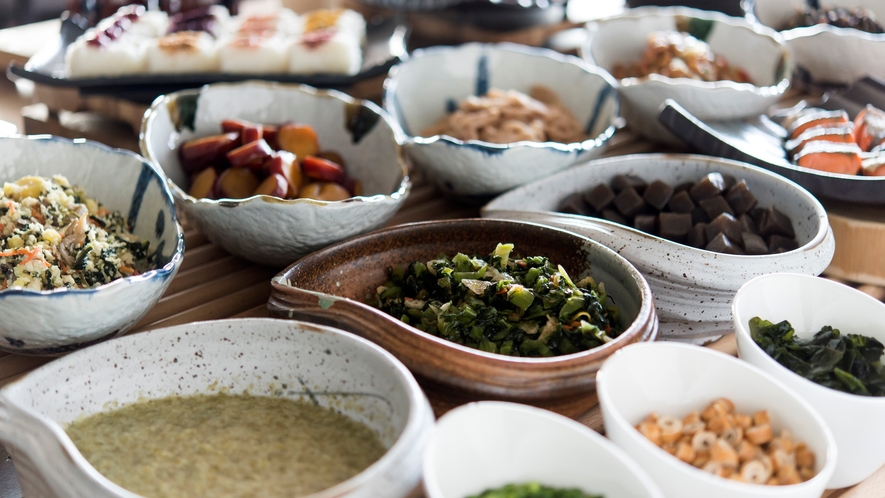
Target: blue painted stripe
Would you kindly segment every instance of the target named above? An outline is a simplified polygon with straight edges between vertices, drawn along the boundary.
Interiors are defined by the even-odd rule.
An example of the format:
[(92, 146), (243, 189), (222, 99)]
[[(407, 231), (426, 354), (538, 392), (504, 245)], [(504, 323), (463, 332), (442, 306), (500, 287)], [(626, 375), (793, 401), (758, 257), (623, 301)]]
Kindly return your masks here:
[(451, 98), (448, 98), (446, 102), (446, 112), (449, 114), (454, 113), (457, 109), (457, 104), (455, 100)]
[(483, 53), (478, 60), (476, 82), (475, 95), (480, 96), (487, 94), (489, 87), (489, 81), (488, 58), (487, 54)]
[(156, 174), (147, 164), (143, 164), (143, 166), (136, 185), (127, 219), (127, 223), (130, 230), (134, 230), (143, 199), (150, 182), (156, 179)]
[[(599, 94), (590, 119), (585, 129), (585, 134), (589, 136), (594, 128), (595, 128), (605, 102), (615, 89), (614, 87), (606, 85)], [(595, 138), (594, 136), (589, 138)]]

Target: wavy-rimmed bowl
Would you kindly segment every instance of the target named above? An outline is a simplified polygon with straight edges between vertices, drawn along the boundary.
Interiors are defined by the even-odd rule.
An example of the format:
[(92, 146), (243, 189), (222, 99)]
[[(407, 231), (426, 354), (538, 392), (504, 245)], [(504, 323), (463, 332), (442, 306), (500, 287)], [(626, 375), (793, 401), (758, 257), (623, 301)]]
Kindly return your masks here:
[[(140, 135), (141, 150), (145, 157), (165, 171), (172, 191), (186, 218), (212, 241), (231, 253), (260, 264), (283, 266), (317, 249), (384, 225), (397, 210), (408, 195), (411, 185), (400, 146), (396, 142), (392, 125), (386, 113), (370, 101), (358, 100), (336, 91), (318, 90), (308, 86), (257, 82), (208, 85), (197, 90), (186, 90), (159, 97), (145, 114)], [(221, 133), (220, 122), (231, 117), (266, 124), (293, 122), (311, 125), (317, 131), (321, 148), (338, 152), (346, 162), (349, 175), (362, 182), (364, 195), (340, 201), (322, 201), (310, 199), (284, 199), (262, 195), (241, 199), (197, 199), (187, 194), (188, 177), (181, 167), (176, 149), (179, 144), (198, 137)]]
[[(449, 397), (443, 404), (456, 404), (479, 399), (505, 399), (540, 405), (577, 416), (593, 405), (594, 376), (602, 361), (615, 351), (632, 342), (653, 340), (657, 336), (658, 323), (650, 289), (642, 276), (624, 259), (600, 244), (579, 235), (538, 225), (499, 220), (468, 219), (407, 224), (381, 230), (343, 242), (300, 260), (274, 278), (268, 307), (273, 315), (333, 325), (357, 334), (379, 344), (397, 357), (433, 391)], [(598, 282), (604, 282), (606, 291), (619, 307), (624, 332), (616, 339), (600, 347), (578, 353), (549, 358), (525, 358), (493, 354), (453, 343), (414, 328), (365, 303), (388, 278), (387, 269), (394, 265), (434, 259), (441, 254), (489, 254), (499, 242), (515, 243), (514, 254), (542, 255), (563, 266), (574, 279), (590, 274)]]
[(774, 323), (787, 319), (793, 326), (797, 337), (810, 338), (826, 324), (838, 329), (844, 334), (863, 334), (885, 342), (885, 304), (858, 290), (826, 279), (794, 274), (776, 274), (756, 278), (742, 286), (733, 300), (734, 319), (739, 357), (782, 382), (813, 406), (822, 416), (832, 430), (839, 453), (839, 458), (834, 475), (829, 483), (829, 488), (843, 488), (861, 482), (885, 464), (885, 398), (860, 396), (838, 391), (819, 385), (792, 372), (772, 358), (754, 342), (749, 331), (749, 320), (756, 316)]
[[(618, 110), (616, 83), (609, 74), (574, 57), (560, 54), (552, 50), (505, 43), (499, 44), (470, 43), (456, 47), (437, 47), (415, 51), (406, 61), (391, 69), (385, 84), (384, 107), (393, 118), (401, 131), (399, 138), (410, 158), (419, 166), (425, 169), (444, 193), (465, 197), (493, 195), (546, 176), (598, 155), (615, 130)], [(567, 144), (552, 142), (520, 142), (496, 144), (478, 140), (462, 141), (446, 135), (423, 137), (419, 133), (456, 109), (457, 103), (470, 96), (485, 94), (489, 89), (516, 90), (527, 93), (532, 85), (544, 85), (556, 92), (562, 102), (585, 127), (588, 140)]]
[[(747, 281), (759, 275), (784, 271), (817, 275), (827, 267), (834, 254), (835, 244), (824, 207), (805, 189), (775, 174), (744, 163), (705, 156), (674, 154), (637, 154), (593, 161), (504, 194), (485, 206), (482, 211), (482, 216), (534, 222), (569, 230), (597, 241), (616, 251), (637, 267), (648, 281), (653, 291), (661, 323), (661, 334), (666, 337), (699, 338), (726, 334), (732, 331), (730, 303), (735, 292)], [(716, 171), (745, 180), (762, 207), (774, 206), (791, 218), (800, 246), (797, 250), (779, 254), (756, 256), (727, 255), (695, 248), (674, 242), (622, 225), (602, 219), (555, 212), (566, 197), (590, 189), (601, 183), (608, 183), (618, 174), (635, 175), (648, 181), (661, 180), (673, 185), (698, 180), (708, 173)]]
[[(885, 69), (881, 62), (885, 57), (885, 34), (873, 34), (850, 28), (841, 28), (823, 24), (807, 27), (797, 28), (780, 31), (793, 54), (796, 65), (807, 71), (814, 83), (826, 83), (847, 84), (868, 75), (885, 78)], [(789, 21), (798, 8), (811, 3), (804, 0), (754, 0), (755, 4), (750, 17), (765, 26), (781, 30)], [(885, 0), (837, 0), (822, 2), (824, 7), (866, 7), (873, 11), (880, 23), (885, 19)]]
[(25, 495), (47, 497), (134, 498), (138, 497), (103, 477), (85, 460), (61, 427), (79, 418), (138, 401), (180, 395), (229, 393), (287, 397), (330, 408), (370, 427), (388, 450), (380, 459), (353, 478), (305, 498), (406, 498), (419, 484), (421, 476), (421, 457), (434, 421), (430, 407), (414, 378), (393, 356), (370, 342), (336, 329), (302, 322), (264, 319), (239, 319), (193, 323), (134, 335), (80, 351), (38, 369), (0, 391), (0, 439), (12, 456)]
[(132, 327), (155, 305), (171, 282), (182, 261), (184, 253), (184, 240), (182, 228), (178, 221), (172, 196), (167, 188), (163, 173), (138, 155), (81, 139), (74, 141), (44, 136), (0, 138), (0, 182), (13, 181), (28, 175), (52, 176), (58, 174), (66, 176), (71, 184), (83, 187), (87, 195), (99, 201), (113, 211), (120, 211), (138, 238), (150, 242), (149, 255), (153, 260), (153, 269), (137, 276), (125, 277), (92, 289), (58, 289), (39, 291), (9, 289), (0, 291), (0, 350), (23, 354), (59, 354), (114, 337)]
[[(707, 348), (675, 343), (636, 344), (624, 349), (607, 360), (598, 374), (598, 391), (606, 435), (648, 472), (668, 497), (684, 498), (820, 498), (836, 467), (838, 451), (831, 432), (822, 418), (810, 405), (778, 380), (759, 369), (732, 356)], [(785, 428), (798, 440), (805, 442), (816, 455), (815, 464), (816, 475), (807, 481), (795, 485), (775, 486), (748, 484), (718, 477), (681, 461), (650, 441), (634, 427), (653, 412), (681, 418), (696, 410), (701, 412), (711, 401), (724, 397), (730, 399), (739, 413), (750, 414), (760, 410), (769, 411), (773, 432), (778, 435)]]
[(424, 485), (428, 498), (463, 498), (511, 483), (537, 482), (554, 487), (576, 488), (609, 497), (660, 498), (664, 496), (645, 471), (614, 444), (588, 427), (568, 418), (540, 409), (518, 404), (486, 401), (465, 405), (445, 414), (438, 422), (424, 455)]
[(631, 129), (653, 140), (669, 143), (679, 143), (657, 120), (659, 108), (668, 97), (704, 119), (734, 119), (760, 114), (781, 98), (789, 86), (792, 66), (787, 47), (778, 33), (772, 29), (719, 13), (679, 7), (644, 7), (628, 10), (619, 15), (589, 23), (587, 27), (589, 34), (581, 49), (584, 59), (612, 72), (616, 64), (630, 64), (640, 61), (646, 48), (646, 37), (655, 31), (666, 30), (677, 30), (677, 23), (689, 19), (688, 31), (697, 38), (708, 43), (715, 54), (724, 57), (731, 66), (744, 69), (754, 83), (738, 83), (730, 81), (707, 82), (685, 78), (672, 78), (655, 74), (642, 78), (625, 78), (620, 81), (619, 91), (622, 104), (622, 113)]

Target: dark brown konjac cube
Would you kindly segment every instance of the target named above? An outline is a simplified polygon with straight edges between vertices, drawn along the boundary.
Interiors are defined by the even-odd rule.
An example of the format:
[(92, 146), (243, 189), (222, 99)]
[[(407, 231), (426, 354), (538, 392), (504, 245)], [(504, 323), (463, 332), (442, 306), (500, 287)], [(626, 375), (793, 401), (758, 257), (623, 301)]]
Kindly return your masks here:
[(674, 187), (674, 193), (679, 192), (686, 191), (686, 192), (695, 184), (692, 182), (684, 182)]
[(714, 219), (723, 213), (727, 213), (731, 215), (735, 215), (725, 198), (720, 195), (718, 195), (709, 199), (700, 200), (699, 204), (710, 219)]
[(584, 200), (597, 211), (601, 211), (608, 206), (614, 199), (616, 195), (614, 191), (606, 184), (601, 184), (589, 191), (584, 193)]
[(691, 213), (696, 207), (687, 191), (678, 191), (672, 195), (668, 203), (668, 206), (671, 211), (679, 213)]
[(722, 213), (715, 219), (708, 224), (705, 230), (706, 235), (708, 240), (713, 241), (718, 234), (725, 234), (732, 242), (740, 241), (742, 232), (740, 224), (734, 217), (726, 213)]
[(758, 206), (753, 208), (748, 212), (757, 225), (758, 226), (760, 222), (766, 211), (766, 209)]
[(708, 243), (706, 247), (707, 250), (717, 252), (728, 254), (734, 254), (739, 255), (744, 254), (743, 250), (723, 233), (720, 233)]
[(661, 237), (679, 242), (684, 241), (692, 227), (691, 215), (686, 213), (675, 213), (661, 212), (658, 217), (658, 232)]
[(601, 213), (603, 218), (610, 221), (618, 223), (623, 225), (630, 226), (629, 222), (614, 209), (605, 208)]
[(643, 198), (639, 195), (635, 189), (631, 187), (623, 190), (614, 198), (614, 205), (620, 214), (628, 218), (631, 218), (641, 211), (645, 204)]
[(651, 183), (646, 189), (643, 195), (643, 198), (646, 203), (659, 211), (664, 209), (673, 194), (674, 190), (672, 187), (663, 181), (658, 180)]
[(768, 246), (763, 238), (757, 234), (745, 231), (746, 232), (742, 232), (742, 240), (744, 251), (750, 255), (760, 255), (769, 253)]
[(734, 185), (738, 183), (736, 178), (733, 176), (725, 174), (722, 175), (722, 176), (724, 180), (724, 184), (725, 186), (724, 190), (727, 191), (733, 187)]
[(707, 175), (693, 186), (689, 191), (692, 198), (697, 202), (701, 200), (708, 199), (720, 194), (725, 190), (725, 181), (722, 175), (718, 171)]
[(634, 228), (650, 234), (655, 234), (656, 217), (655, 215), (637, 215), (634, 219)]
[(769, 237), (768, 250), (771, 253), (779, 253), (791, 251), (799, 248), (798, 242), (793, 238), (789, 238), (776, 234)]
[(616, 175), (611, 182), (611, 187), (618, 193), (627, 188), (632, 188), (638, 192), (643, 192), (646, 187), (646, 182), (642, 179), (632, 175)]
[(765, 211), (758, 222), (759, 234), (763, 236), (780, 235), (793, 239), (795, 238), (795, 233), (790, 219), (784, 214), (772, 207)]
[(703, 249), (707, 244), (707, 240), (705, 231), (707, 224), (705, 223), (699, 223), (694, 225), (687, 235), (686, 244), (690, 246)]
[(751, 210), (756, 205), (756, 199), (750, 191), (745, 181), (741, 180), (727, 191), (726, 199), (733, 210), (735, 215), (741, 215)]
[(702, 223), (707, 223), (711, 221), (711, 218), (708, 217), (703, 207), (698, 205), (691, 212), (692, 222), (693, 224)]
[(741, 225), (743, 231), (758, 234), (758, 228), (756, 223), (750, 215), (745, 213), (738, 216), (738, 220)]
[(587, 216), (591, 215), (592, 211), (591, 207), (586, 204), (581, 193), (576, 193), (568, 196), (561, 204), (558, 211), (563, 213), (584, 215)]

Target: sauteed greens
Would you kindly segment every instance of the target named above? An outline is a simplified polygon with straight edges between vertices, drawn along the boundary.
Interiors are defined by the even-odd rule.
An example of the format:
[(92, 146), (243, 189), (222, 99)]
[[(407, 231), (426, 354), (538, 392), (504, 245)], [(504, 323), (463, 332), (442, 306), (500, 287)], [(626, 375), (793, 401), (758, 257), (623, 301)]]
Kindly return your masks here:
[(499, 488), (487, 490), (480, 494), (469, 497), (467, 498), (603, 498), (603, 495), (592, 495), (575, 488), (555, 488), (541, 485), (537, 483), (529, 483), (525, 484), (509, 484)]
[(755, 316), (749, 323), (752, 338), (767, 354), (792, 371), (823, 386), (852, 394), (868, 396), (885, 396), (885, 367), (880, 363), (885, 346), (875, 338), (853, 334), (842, 335), (839, 330), (826, 325), (810, 339), (800, 339), (795, 336), (795, 331), (788, 320), (775, 324)]
[(603, 283), (596, 284), (590, 276), (574, 283), (561, 266), (555, 266), (545, 257), (509, 258), (514, 244), (498, 244), (487, 260), (459, 253), (450, 260), (444, 256), (427, 262), (414, 262), (405, 267), (399, 265), (389, 269), (389, 282), (377, 289), (374, 305), (384, 311), (421, 330), (457, 343), (488, 352), (514, 356), (547, 357), (573, 353), (590, 349), (611, 341), (621, 333), (618, 323), (619, 308), (609, 304)]

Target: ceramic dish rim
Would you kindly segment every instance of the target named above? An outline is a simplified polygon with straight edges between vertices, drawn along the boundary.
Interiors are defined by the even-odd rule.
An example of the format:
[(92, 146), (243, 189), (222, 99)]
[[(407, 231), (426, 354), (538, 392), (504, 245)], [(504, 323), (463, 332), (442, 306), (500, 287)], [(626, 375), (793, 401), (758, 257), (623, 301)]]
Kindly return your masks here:
[[(758, 350), (763, 353), (765, 364), (775, 365), (785, 372), (802, 381), (803, 385), (820, 395), (833, 396), (840, 402), (856, 402), (876, 406), (880, 408), (885, 407), (885, 397), (867, 396), (857, 395), (829, 388), (816, 383), (797, 374), (775, 360), (764, 351), (753, 339), (745, 325), (735, 326), (735, 334), (741, 335)], [(856, 299), (874, 303), (879, 306), (885, 307), (884, 303), (861, 291), (830, 280), (819, 277), (794, 273), (777, 273), (757, 276), (743, 284), (740, 289), (736, 292), (731, 304), (733, 320), (738, 323), (737, 312), (737, 306), (743, 295), (744, 288), (759, 280), (787, 278), (796, 278), (802, 280), (812, 279), (825, 281), (823, 285), (829, 288), (838, 288), (845, 287), (844, 291)]]
[[(867, 41), (874, 42), (885, 41), (885, 33), (869, 33), (855, 28), (839, 27), (823, 23), (810, 26), (797, 27), (783, 30), (775, 30), (788, 42), (798, 38), (806, 38), (826, 32), (839, 37), (848, 37), (861, 39)], [(753, 9), (747, 9), (746, 18), (748, 22), (762, 26), (771, 29), (776, 29), (761, 22), (756, 15), (756, 5), (754, 0)]]
[(143, 117), (138, 139), (141, 152), (148, 161), (162, 170), (162, 166), (149, 152), (147, 137), (147, 131), (159, 114), (159, 109), (183, 96), (200, 95), (208, 88), (243, 87), (257, 87), (265, 91), (274, 91), (279, 90), (296, 92), (322, 99), (337, 100), (345, 104), (358, 104), (369, 109), (387, 124), (394, 136), (393, 145), (397, 160), (397, 165), (401, 168), (402, 177), (396, 190), (388, 194), (376, 194), (368, 196), (355, 196), (339, 201), (328, 201), (305, 198), (287, 199), (261, 194), (238, 199), (228, 198), (216, 199), (194, 198), (164, 174), (166, 181), (171, 187), (174, 197), (188, 204), (205, 205), (218, 205), (224, 207), (234, 207), (261, 202), (266, 204), (332, 206), (347, 204), (380, 203), (390, 200), (398, 201), (406, 197), (412, 186), (402, 146), (396, 138), (398, 127), (394, 125), (390, 116), (377, 105), (368, 100), (355, 98), (336, 90), (316, 88), (305, 84), (287, 83), (259, 80), (248, 80), (240, 82), (223, 82), (204, 85), (199, 88), (181, 90), (157, 97), (146, 111)]
[[(548, 211), (506, 210), (506, 211), (540, 213), (547, 215), (601, 224), (607, 227), (615, 227), (651, 241), (674, 245), (680, 249), (701, 254), (709, 254), (727, 261), (736, 258), (734, 262), (753, 261), (780, 259), (783, 255), (794, 255), (821, 244), (825, 240), (830, 229), (827, 213), (818, 199), (802, 186), (778, 174), (757, 166), (731, 159), (697, 154), (657, 153), (637, 153), (596, 159), (577, 164), (565, 171), (553, 174), (528, 184), (518, 187), (503, 195), (514, 193), (518, 190), (526, 190), (536, 184), (560, 175), (564, 176), (580, 168), (590, 169), (590, 165), (597, 166), (601, 163), (606, 164), (631, 161), (638, 162), (642, 159), (647, 159), (646, 162), (686, 160), (713, 163), (722, 163), (742, 169), (749, 169), (763, 174), (773, 181), (795, 186), (801, 194), (813, 206), (819, 225), (817, 232), (808, 242), (791, 251), (773, 254), (753, 255), (726, 254), (690, 246), (641, 231), (633, 227), (610, 221), (603, 218), (597, 218), (581, 215)], [(481, 208), (481, 214), (488, 212), (505, 211), (501, 209), (488, 209), (496, 200), (492, 201)]]
[(60, 296), (72, 294), (77, 295), (92, 294), (105, 289), (116, 288), (126, 284), (135, 284), (139, 282), (153, 280), (157, 278), (168, 278), (182, 262), (185, 248), (184, 231), (177, 214), (175, 207), (174, 198), (167, 184), (168, 180), (162, 170), (145, 158), (131, 151), (111, 147), (104, 144), (83, 138), (69, 139), (46, 134), (32, 135), (16, 134), (4, 137), (0, 137), (0, 141), (7, 139), (12, 139), (23, 142), (58, 142), (71, 144), (75, 146), (84, 145), (96, 148), (103, 152), (109, 152), (135, 158), (142, 164), (142, 168), (148, 167), (156, 178), (165, 197), (166, 204), (175, 227), (177, 243), (172, 255), (167, 263), (161, 267), (152, 269), (140, 275), (126, 276), (92, 288), (69, 288), (63, 287), (37, 291), (26, 289), (6, 289), (0, 290), (0, 300), (9, 296)]
[[(719, 477), (678, 459), (670, 460), (694, 478), (708, 485), (748, 493), (752, 491), (759, 492), (764, 489), (774, 488), (770, 496), (778, 496), (777, 490), (784, 489), (795, 491), (813, 487), (816, 482), (822, 480), (821, 476), (827, 474), (826, 481), (831, 478), (837, 464), (838, 452), (834, 436), (823, 418), (809, 402), (794, 392), (778, 379), (746, 361), (711, 348), (675, 342), (659, 342), (655, 343), (635, 343), (630, 346), (643, 347), (668, 348), (678, 350), (689, 351), (712, 358), (719, 358), (718, 362), (728, 362), (735, 366), (755, 372), (766, 382), (773, 385), (783, 394), (791, 397), (814, 422), (824, 441), (826, 449), (825, 462), (811, 479), (795, 484), (771, 487), (763, 484), (750, 484)], [(623, 428), (628, 427), (634, 432), (630, 434), (632, 440), (639, 441), (644, 450), (660, 458), (676, 458), (643, 436), (624, 416), (612, 401), (606, 383), (602, 381), (606, 377), (604, 364), (597, 374), (597, 394), (601, 405), (604, 401), (609, 407), (609, 412), (615, 416), (613, 422)], [(612, 358), (622, 352), (618, 350)]]
[[(609, 126), (597, 136), (580, 142), (565, 143), (549, 141), (542, 142), (520, 141), (500, 144), (479, 140), (461, 140), (445, 134), (438, 134), (427, 137), (418, 136), (407, 133), (397, 119), (391, 118), (395, 126), (398, 143), (403, 144), (428, 145), (438, 142), (497, 152), (501, 152), (511, 149), (529, 148), (534, 149), (552, 149), (564, 152), (581, 152), (603, 146), (614, 134), (619, 126), (620, 101), (617, 93), (618, 83), (609, 73), (599, 66), (592, 65), (579, 57), (563, 54), (547, 48), (533, 47), (510, 42), (488, 43), (470, 42), (455, 46), (435, 46), (414, 50), (404, 64), (415, 58), (438, 56), (445, 53), (472, 49), (476, 47), (534, 57), (548, 58), (560, 63), (572, 65), (602, 79), (611, 88), (614, 107)], [(396, 109), (398, 108), (393, 97), (398, 85), (397, 77), (400, 70), (400, 65), (394, 65), (389, 71), (383, 85), (383, 107), (391, 117), (397, 116)]]

